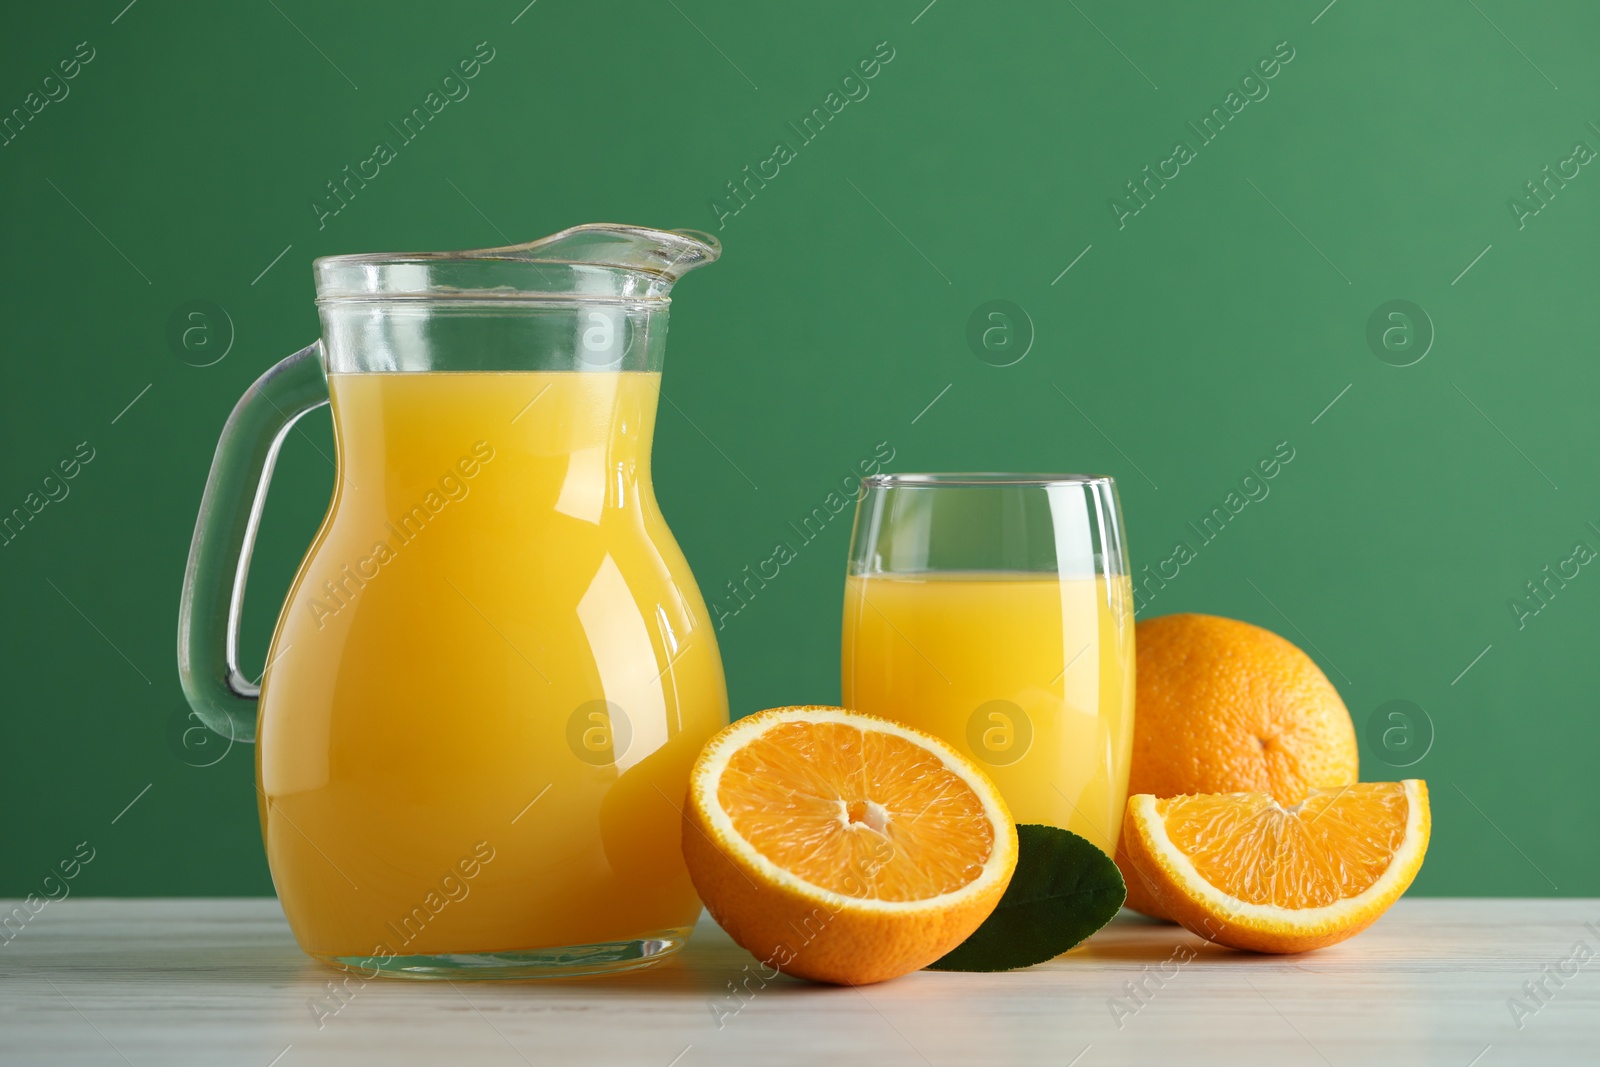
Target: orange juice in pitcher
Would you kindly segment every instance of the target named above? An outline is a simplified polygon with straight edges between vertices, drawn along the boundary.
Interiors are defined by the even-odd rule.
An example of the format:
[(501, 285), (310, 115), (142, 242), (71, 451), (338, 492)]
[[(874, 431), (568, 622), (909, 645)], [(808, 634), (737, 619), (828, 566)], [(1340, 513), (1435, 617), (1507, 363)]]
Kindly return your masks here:
[[(272, 876), (295, 937), (311, 956), (373, 973), (421, 977), (530, 977), (624, 970), (658, 961), (682, 946), (701, 908), (679, 852), (680, 810), (693, 757), (728, 717), (720, 659), (704, 604), (655, 501), (649, 470), (670, 286), (684, 271), (716, 258), (715, 242), (698, 235), (595, 225), (522, 246), (468, 253), (335, 257), (317, 261), (323, 340), (268, 372), (241, 401), (219, 444), (186, 577), (179, 651), (189, 700), (212, 727), (258, 741), (258, 804)], [(233, 644), (241, 577), (270, 460), (293, 418), (332, 397), (339, 475), (328, 514), (283, 606), (259, 694), (238, 673)]]

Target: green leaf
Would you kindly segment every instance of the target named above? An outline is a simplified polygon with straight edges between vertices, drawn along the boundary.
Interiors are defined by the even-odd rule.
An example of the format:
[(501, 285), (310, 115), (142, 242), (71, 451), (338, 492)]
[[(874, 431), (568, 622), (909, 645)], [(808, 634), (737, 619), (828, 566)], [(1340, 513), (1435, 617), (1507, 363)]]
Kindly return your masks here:
[(1126, 898), (1125, 882), (1112, 859), (1090, 842), (1075, 833), (1050, 825), (1018, 824), (1019, 854), (1017, 867), (995, 911), (967, 940), (929, 967), (936, 970), (989, 972), (1017, 969), (1047, 961), (1076, 946), (1107, 923), (1117, 912)]

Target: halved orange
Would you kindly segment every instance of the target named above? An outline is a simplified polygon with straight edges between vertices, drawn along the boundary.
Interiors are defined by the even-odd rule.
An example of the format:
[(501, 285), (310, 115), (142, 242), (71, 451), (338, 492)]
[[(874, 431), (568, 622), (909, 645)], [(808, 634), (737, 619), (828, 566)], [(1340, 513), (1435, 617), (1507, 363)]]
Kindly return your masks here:
[(1201, 794), (1159, 799), (1149, 793), (1129, 797), (1122, 838), (1129, 857), (1166, 912), (1190, 930), (1222, 945), (1271, 953), (1303, 952), (1340, 942), (1371, 925), (1408, 888), (1424, 860), (1431, 828), (1427, 788), (1421, 779), (1310, 790), (1301, 803), (1285, 808), (1266, 793)]
[(711, 739), (691, 771), (682, 846), (691, 878), (711, 914), (729, 935), (768, 967), (813, 980), (851, 985), (882, 981), (929, 965), (965, 940), (996, 907), (1017, 863), (1017, 833), (999, 792), (979, 768), (940, 739), (891, 721), (839, 708), (806, 706), (771, 709), (739, 720)]

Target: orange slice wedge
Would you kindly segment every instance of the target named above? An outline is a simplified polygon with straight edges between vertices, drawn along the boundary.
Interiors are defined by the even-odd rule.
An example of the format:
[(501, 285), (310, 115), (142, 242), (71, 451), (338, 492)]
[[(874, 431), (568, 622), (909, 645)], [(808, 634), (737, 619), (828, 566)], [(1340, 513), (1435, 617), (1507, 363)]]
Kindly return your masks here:
[(1427, 788), (1421, 779), (1390, 783), (1363, 783), (1310, 792), (1302, 802), (1286, 809), (1265, 793), (1186, 795), (1161, 800), (1147, 793), (1129, 797), (1122, 839), (1130, 859), (1168, 914), (1193, 932), (1223, 945), (1268, 953), (1293, 953), (1324, 947), (1349, 938), (1372, 924), (1410, 885), (1424, 859), (1431, 827)]
[(997, 788), (973, 763), (935, 737), (888, 720), (839, 708), (787, 706), (738, 720), (709, 741), (692, 770), (685, 812), (683, 851), (693, 882), (716, 922), (765, 966), (813, 980), (851, 985), (881, 981), (925, 967), (966, 939), (996, 907), (1017, 863), (1017, 835)]

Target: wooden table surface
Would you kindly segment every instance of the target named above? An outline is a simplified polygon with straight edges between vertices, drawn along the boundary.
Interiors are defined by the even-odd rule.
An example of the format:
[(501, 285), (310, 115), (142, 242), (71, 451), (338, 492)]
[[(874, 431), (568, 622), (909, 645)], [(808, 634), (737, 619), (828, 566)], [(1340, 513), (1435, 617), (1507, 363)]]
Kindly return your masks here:
[[(693, 1067), (702, 1064), (870, 1064), (877, 1067), (1010, 1063), (1087, 1067), (1115, 1064), (1204, 1065), (1431, 1065), (1473, 1067), (1600, 1063), (1600, 963), (1576, 946), (1600, 953), (1600, 900), (1404, 899), (1372, 929), (1342, 946), (1299, 957), (1264, 957), (1217, 949), (1178, 929), (1125, 915), (1077, 950), (1030, 971), (990, 975), (923, 972), (861, 990), (823, 987), (781, 977), (737, 1001), (729, 990), (755, 962), (704, 917), (690, 946), (669, 964), (609, 979), (506, 983), (352, 982), (343, 1007), (325, 998), (336, 974), (299, 954), (275, 900), (67, 900), (50, 904), (0, 948), (0, 1064), (215, 1065), (294, 1067), (356, 1063)], [(1534, 999), (1523, 984), (1542, 980), (1548, 992)]]

